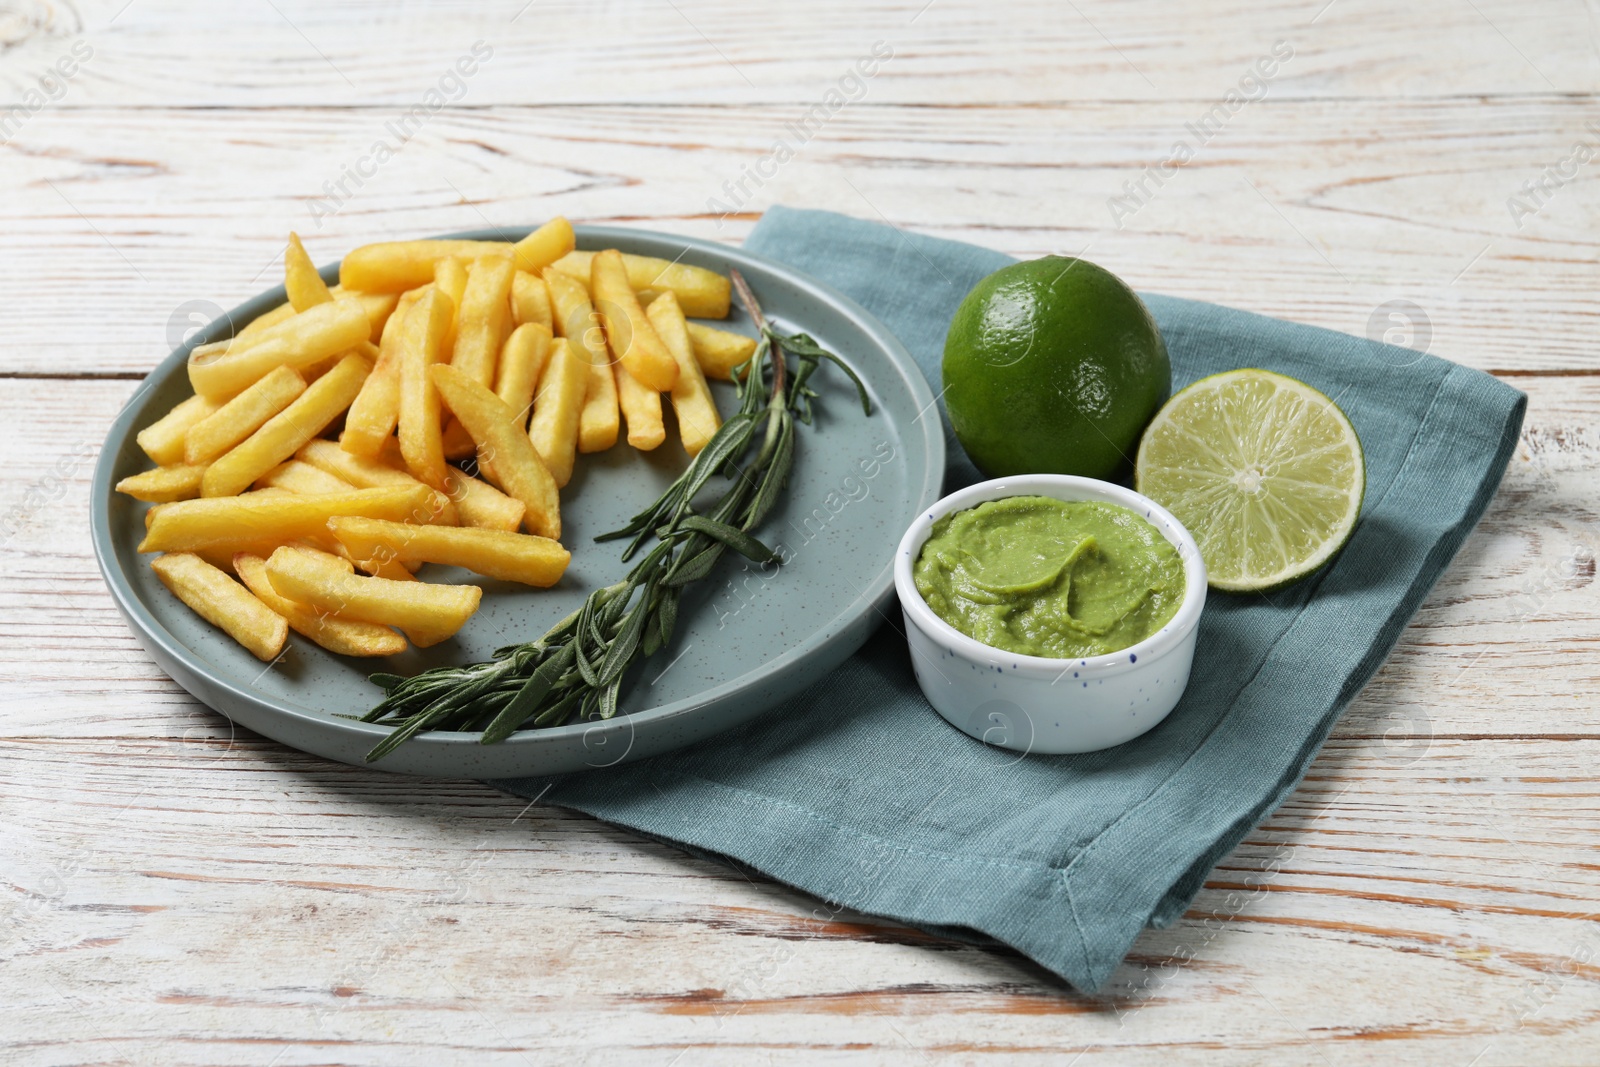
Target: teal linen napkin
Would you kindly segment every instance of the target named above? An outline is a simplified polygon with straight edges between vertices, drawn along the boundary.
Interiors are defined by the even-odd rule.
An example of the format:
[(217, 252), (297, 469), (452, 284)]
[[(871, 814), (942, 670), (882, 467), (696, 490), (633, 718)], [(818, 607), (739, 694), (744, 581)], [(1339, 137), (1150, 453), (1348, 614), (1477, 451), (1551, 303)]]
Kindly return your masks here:
[[(978, 743), (941, 720), (918, 690), (898, 626), (886, 626), (835, 673), (763, 718), (683, 751), (604, 771), (496, 784), (754, 868), (831, 903), (933, 929), (980, 933), (1009, 944), (1087, 992), (1105, 983), (1145, 924), (1166, 924), (1181, 916), (1209, 870), (1293, 789), (1343, 709), (1380, 664), (1493, 495), (1518, 437), (1526, 397), (1485, 374), (1404, 349), (1204, 303), (1146, 294), (1171, 352), (1175, 389), (1205, 375), (1242, 366), (1268, 367), (1303, 379), (1338, 400), (1361, 436), (1369, 469), (1364, 512), (1350, 543), (1333, 564), (1301, 584), (1270, 595), (1209, 597), (1188, 692), (1168, 718), (1149, 734), (1114, 749), (1084, 756), (1024, 756)], [(838, 287), (883, 320), (904, 341), (937, 392), (945, 330), (958, 302), (982, 277), (1012, 260), (996, 252), (823, 212), (773, 208), (751, 234), (746, 246)], [(979, 477), (952, 438), (947, 492)]]

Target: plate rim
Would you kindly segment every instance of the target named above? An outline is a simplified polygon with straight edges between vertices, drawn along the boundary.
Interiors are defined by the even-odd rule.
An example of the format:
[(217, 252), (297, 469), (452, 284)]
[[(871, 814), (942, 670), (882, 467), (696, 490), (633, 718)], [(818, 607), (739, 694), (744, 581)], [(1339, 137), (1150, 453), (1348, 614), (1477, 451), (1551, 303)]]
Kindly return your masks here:
[[(194, 347), (233, 335), (236, 316), (241, 325), (286, 300), (284, 286), (263, 291), (223, 313), (160, 361), (142, 380), (108, 427), (91, 481), (91, 536), (97, 564), (116, 604), (138, 636), (153, 643), (184, 669), (264, 713), (339, 732), (370, 745), (391, 734), (392, 729), (285, 701), (265, 691), (239, 683), (170, 632), (140, 598), (118, 560), (109, 518), (113, 471), (123, 447), (135, 435), (133, 424), (144, 397), (182, 368)], [(799, 644), (729, 680), (685, 698), (604, 721), (587, 720), (539, 730), (518, 730), (495, 747), (499, 748), (554, 746), (600, 727), (656, 727), (759, 688), (765, 679), (826, 651), (832, 642), (866, 612), (883, 610), (894, 595), (894, 544), (886, 550), (885, 565), (866, 589)], [(911, 353), (880, 319), (838, 289), (776, 259), (708, 239), (632, 227), (574, 223), (578, 247), (615, 238), (644, 237), (681, 245), (683, 249), (729, 260), (734, 267), (753, 265), (785, 276), (786, 280), (848, 314), (886, 350), (921, 412), (931, 409), (937, 400)], [(946, 463), (946, 443), (941, 420), (919, 420), (926, 463), (919, 506), (908, 509), (906, 521), (941, 495)], [(408, 747), (479, 746), (481, 732), (425, 731), (408, 742)], [(533, 227), (493, 227), (454, 232), (421, 239), (517, 240)], [(208, 707), (232, 718), (185, 684), (182, 678), (158, 664), (183, 688)], [(325, 277), (336, 277), (340, 261), (319, 268)], [(914, 436), (902, 426), (903, 439)]]

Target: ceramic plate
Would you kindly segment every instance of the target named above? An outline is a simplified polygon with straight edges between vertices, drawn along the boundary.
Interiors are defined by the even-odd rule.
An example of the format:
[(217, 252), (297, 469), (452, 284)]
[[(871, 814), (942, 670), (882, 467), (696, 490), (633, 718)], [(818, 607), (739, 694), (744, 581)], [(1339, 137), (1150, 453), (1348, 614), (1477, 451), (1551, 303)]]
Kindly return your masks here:
[[(579, 248), (612, 247), (744, 275), (779, 330), (808, 332), (851, 364), (869, 385), (875, 412), (864, 417), (848, 380), (836, 369), (819, 371), (815, 426), (800, 426), (795, 471), (785, 500), (757, 533), (771, 545), (783, 544), (789, 563), (767, 575), (735, 558), (685, 595), (675, 639), (631, 674), (617, 718), (518, 733), (500, 745), (481, 746), (475, 733), (434, 732), (421, 735), (371, 767), (428, 776), (519, 777), (607, 766), (676, 749), (748, 720), (804, 689), (854, 652), (881, 620), (893, 593), (891, 562), (896, 543), (914, 514), (940, 497), (945, 445), (929, 387), (906, 350), (882, 324), (843, 294), (771, 260), (715, 243), (622, 228), (577, 227)], [(281, 286), (218, 318), (165, 360), (145, 381), (111, 427), (91, 488), (93, 535), (99, 564), (119, 607), (149, 653), (184, 689), (242, 726), (317, 755), (357, 765), (388, 729), (339, 717), (366, 712), (383, 694), (366, 679), (374, 669), (410, 674), (430, 667), (486, 660), (497, 647), (533, 639), (580, 604), (590, 590), (622, 578), (621, 543), (594, 544), (594, 535), (617, 527), (656, 497), (688, 463), (669, 417), (669, 441), (653, 453), (640, 453), (621, 443), (608, 452), (581, 457), (562, 499), (564, 541), (574, 555), (563, 581), (553, 590), (534, 590), (432, 565), (423, 569), (426, 580), (481, 584), (486, 591), (480, 610), (452, 641), (382, 661), (335, 657), (292, 632), (286, 652), (267, 666), (177, 602), (136, 552), (148, 506), (112, 491), (117, 480), (149, 466), (134, 435), (190, 393), (184, 363), (191, 347), (218, 340), (285, 299)], [(753, 335), (749, 320), (738, 310), (720, 326)], [(451, 235), (482, 239), (517, 239), (525, 230)], [(719, 408), (733, 411), (732, 387), (717, 383)]]

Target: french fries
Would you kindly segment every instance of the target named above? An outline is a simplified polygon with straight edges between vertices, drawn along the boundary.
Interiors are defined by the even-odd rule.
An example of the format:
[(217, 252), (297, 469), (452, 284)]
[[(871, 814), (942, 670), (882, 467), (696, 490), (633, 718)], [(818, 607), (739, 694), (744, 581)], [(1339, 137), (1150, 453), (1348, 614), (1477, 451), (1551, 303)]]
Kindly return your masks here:
[(449, 298), (452, 311), (450, 325), (444, 346), (445, 362), (453, 350), (456, 332), (457, 312), (460, 307), (468, 279), (467, 267), (460, 258), (450, 257), (439, 262), (436, 267), (433, 286)]
[(283, 618), (289, 627), (331, 652), (354, 657), (377, 657), (394, 655), (404, 651), (407, 646), (405, 638), (389, 628), (373, 623), (355, 621), (324, 613), (279, 594), (268, 578), (265, 559), (241, 552), (233, 557), (233, 569), (251, 593), (271, 610)]
[(591, 262), (590, 294), (593, 303), (600, 316), (611, 352), (638, 382), (657, 392), (670, 390), (677, 379), (678, 365), (656, 335), (629, 281), (620, 252), (613, 249), (596, 253)]
[(757, 348), (757, 339), (695, 322), (688, 322), (687, 328), (694, 355), (704, 375), (709, 378), (727, 381), (733, 380), (735, 369), (752, 358)]
[(457, 508), (461, 525), (474, 528), (515, 531), (521, 527), (526, 508), (522, 502), (506, 495), (486, 483), (451, 467), (447, 472), (447, 493)]
[(181, 601), (212, 624), (223, 630), (262, 661), (270, 662), (278, 656), (287, 640), (288, 623), (227, 574), (195, 554), (179, 552), (163, 555), (152, 561), (152, 570), (166, 587)]
[(349, 354), (332, 370), (307, 388), (294, 402), (270, 419), (249, 437), (209, 465), (202, 480), (202, 495), (209, 497), (229, 496), (242, 492), (259, 478), (290, 457), (303, 445), (321, 432), (347, 409), (358, 393), (372, 366), (364, 357)]
[(375, 456), (394, 432), (398, 421), (400, 391), (401, 331), (407, 312), (429, 288), (425, 287), (407, 293), (399, 299), (395, 310), (385, 323), (374, 368), (346, 415), (345, 427), (340, 439), (341, 447), (357, 455)]
[(371, 292), (400, 293), (420, 286), (434, 279), (437, 264), (448, 257), (470, 260), (484, 256), (512, 257), (514, 253), (512, 243), (463, 240), (420, 240), (369, 244), (355, 249), (345, 256), (341, 264), (340, 281), (344, 289)]
[(458, 325), (450, 364), (486, 387), (493, 387), (498, 356), (511, 330), (511, 314), (510, 297), (514, 271), (511, 259), (486, 256), (474, 262), (468, 274), (457, 315)]
[(184, 460), (189, 465), (205, 465), (222, 455), (255, 432), (270, 419), (286, 408), (306, 390), (306, 381), (300, 373), (288, 367), (279, 366), (190, 429), (185, 437)]
[(146, 534), (138, 547), (138, 552), (182, 552), (214, 547), (246, 552), (264, 543), (285, 543), (325, 535), (327, 521), (334, 516), (352, 515), (401, 521), (429, 505), (429, 491), (425, 486), (381, 488), (302, 496), (285, 492), (263, 491), (234, 497), (202, 498), (159, 505), (152, 510)]
[(256, 336), (249, 342), (235, 342), (227, 351), (214, 357), (203, 356), (199, 350), (191, 356), (188, 366), (190, 381), (197, 394), (220, 402), (235, 396), (281, 365), (300, 370), (346, 351), (369, 339), (371, 323), (360, 301), (342, 299), (311, 308)]
[[(466, 567), (488, 577), (545, 588), (559, 582), (572, 557), (561, 544), (561, 490), (573, 483), (577, 455), (614, 447), (625, 416), (629, 444), (646, 451), (665, 441), (662, 392), (671, 395), (686, 451), (698, 453), (721, 424), (705, 378), (725, 376), (754, 352), (753, 340), (686, 320), (685, 314), (720, 317), (728, 311), (728, 280), (707, 270), (611, 250), (577, 252), (573, 227), (559, 216), (517, 242), (437, 240), (372, 244), (345, 256), (338, 285), (327, 286), (297, 234), (290, 233), (283, 264), (286, 302), (241, 325), (232, 338), (193, 349), (186, 368), (194, 393), (139, 433), (137, 441), (156, 467), (121, 479), (116, 488), (148, 504), (139, 552), (157, 554), (151, 566), (180, 599), (265, 659), (283, 650), (289, 629), (339, 655), (379, 657), (437, 643), (456, 633), (482, 600), (479, 588), (431, 585), (410, 573), (428, 563)], [(481, 480), (451, 464), (475, 455)]]
[[(636, 291), (650, 295), (669, 290), (675, 293), (686, 315), (693, 317), (721, 319), (727, 316), (730, 308), (731, 284), (728, 278), (707, 269), (649, 256), (621, 254), (630, 286)], [(555, 268), (583, 279), (591, 278), (592, 258), (598, 253), (590, 251), (573, 251), (556, 261)]]
[(340, 286), (335, 286), (329, 291), (335, 300), (353, 300), (361, 305), (369, 320), (369, 331), (368, 342), (377, 344), (388, 319), (398, 305), (398, 294), (388, 293), (347, 292)]
[(196, 394), (181, 402), (160, 419), (137, 434), (136, 441), (149, 458), (159, 466), (168, 466), (180, 463), (184, 460), (187, 434), (190, 428), (219, 409), (223, 405)]
[(620, 409), (626, 422), (628, 444), (640, 451), (650, 451), (660, 446), (666, 439), (661, 394), (641, 384), (630, 375), (625, 367), (619, 363), (613, 367)]
[(271, 470), (254, 484), (257, 489), (278, 488), (296, 494), (315, 494), (347, 491), (355, 487), (349, 483), (301, 460), (292, 459)]
[(316, 610), (353, 620), (404, 628), (418, 645), (430, 645), (452, 637), (475, 611), (483, 594), (479, 586), (451, 586), (373, 577), (359, 577), (320, 556), (289, 545), (276, 549), (266, 562), (266, 573), (271, 585), (280, 595)]
[(684, 448), (691, 457), (697, 455), (709, 442), (722, 423), (705, 378), (693, 354), (686, 321), (674, 294), (669, 291), (657, 297), (650, 305), (647, 313), (659, 336), (678, 364), (680, 374), (670, 393)]
[(570, 553), (555, 540), (527, 534), (485, 529), (432, 527), (351, 517), (330, 519), (328, 528), (356, 561), (383, 557), (403, 563), (432, 563), (463, 567), (485, 576), (544, 588), (558, 583), (570, 560)]
[(266, 330), (278, 325), (298, 312), (292, 304), (286, 301), (254, 319), (237, 330), (233, 340), (240, 342), (259, 335)]
[(557, 216), (522, 239), (513, 247), (517, 270), (538, 273), (575, 249), (575, 235), (570, 223), (563, 217)]
[(553, 329), (552, 312), (547, 288), (541, 274), (518, 270), (514, 276), (511, 295), (511, 303), (513, 324), (518, 326), (533, 323), (544, 326), (548, 330)]
[(496, 395), (510, 408), (519, 420), (526, 418), (531, 408), (536, 388), (550, 352), (551, 335), (548, 329), (535, 323), (525, 323), (515, 329), (507, 340), (500, 357), (495, 388)]
[(315, 306), (332, 301), (334, 298), (307, 253), (298, 235), (291, 230), (285, 256), (285, 286), (289, 303), (298, 313)]
[[(376, 343), (389, 316), (396, 307), (397, 293), (371, 293), (355, 291), (346, 291), (342, 285), (335, 285), (328, 290), (334, 300), (345, 299), (360, 302), (368, 316), (371, 328), (369, 338), (372, 342)], [(238, 342), (257, 337), (266, 330), (279, 324), (299, 313), (293, 303), (287, 301), (246, 324), (236, 332), (233, 341)]]
[[(388, 486), (421, 486), (425, 484), (408, 473), (394, 469), (378, 460), (355, 456), (345, 451), (334, 441), (319, 439), (306, 443), (295, 455), (298, 459), (356, 488), (376, 488)], [(457, 525), (459, 521), (457, 509), (446, 493), (431, 489), (426, 512), (409, 518), (414, 523)]]
[(580, 417), (579, 451), (587, 453), (606, 450), (615, 445), (619, 431), (619, 419), (617, 385), (603, 327), (594, 311), (586, 285), (577, 279), (552, 268), (546, 270), (543, 277), (551, 302), (552, 314), (558, 335), (564, 336), (589, 365), (589, 379), (584, 409)]
[(205, 466), (201, 464), (160, 467), (124, 478), (117, 483), (116, 490), (142, 501), (153, 503), (164, 503), (193, 498), (200, 495), (200, 488)]
[(400, 339), (400, 402), (398, 424), (400, 446), (410, 472), (421, 481), (436, 489), (444, 489), (446, 466), (442, 448), (440, 396), (430, 375), (431, 368), (439, 363), (453, 311), (449, 297), (436, 288), (422, 297), (406, 316)]
[(478, 445), (480, 466), (487, 477), (508, 495), (520, 500), (525, 506), (524, 522), (530, 532), (558, 540), (560, 536), (559, 492), (552, 475), (508, 406), (495, 395), (450, 366), (433, 367), (433, 379), (444, 399)]
[(541, 377), (529, 429), (529, 436), (559, 488), (565, 487), (571, 478), (576, 450), (580, 418), (588, 382), (588, 367), (572, 350), (568, 340), (556, 339), (550, 346), (550, 357)]

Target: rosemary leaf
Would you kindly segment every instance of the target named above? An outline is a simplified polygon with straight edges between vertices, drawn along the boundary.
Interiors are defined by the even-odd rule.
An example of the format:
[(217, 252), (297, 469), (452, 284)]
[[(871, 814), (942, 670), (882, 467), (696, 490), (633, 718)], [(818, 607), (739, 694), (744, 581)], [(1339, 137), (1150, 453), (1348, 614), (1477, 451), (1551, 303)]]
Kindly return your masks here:
[[(824, 360), (840, 367), (856, 385), (865, 412), (872, 414), (867, 389), (852, 369), (806, 334), (782, 335), (765, 319), (745, 280), (734, 270), (730, 279), (759, 331), (755, 353), (734, 375), (739, 406), (673, 484), (622, 528), (600, 535), (599, 541), (631, 539), (621, 558), (628, 562), (653, 538), (657, 541), (621, 582), (591, 592), (581, 608), (555, 624), (538, 640), (497, 649), (491, 662), (430, 670), (411, 678), (381, 672), (370, 676), (386, 695), (363, 719), (396, 728), (367, 755), (368, 762), (380, 759), (420, 732), (433, 729), (468, 731), (482, 728), (482, 744), (497, 744), (522, 728), (555, 728), (575, 716), (581, 721), (612, 718), (619, 713), (622, 685), (630, 667), (668, 645), (676, 628), (682, 588), (709, 576), (729, 547), (761, 565), (782, 561), (753, 534), (781, 498), (795, 463), (797, 419), (810, 424), (813, 375)], [(729, 481), (712, 502), (695, 505), (720, 472)]]
[(680, 523), (680, 527), (704, 534), (730, 547), (752, 561), (761, 564), (776, 562), (778, 558), (774, 553), (757, 539), (732, 526), (695, 515), (688, 516)]

